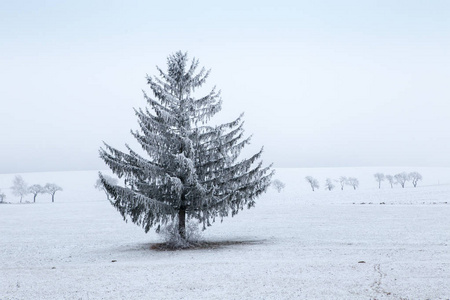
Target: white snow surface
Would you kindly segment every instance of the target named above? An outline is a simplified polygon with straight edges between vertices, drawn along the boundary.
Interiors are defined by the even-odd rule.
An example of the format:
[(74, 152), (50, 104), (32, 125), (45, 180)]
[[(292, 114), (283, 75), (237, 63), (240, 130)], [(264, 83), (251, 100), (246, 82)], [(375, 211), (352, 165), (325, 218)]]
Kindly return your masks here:
[[(278, 169), (275, 177), (286, 183), (286, 188), (280, 194), (273, 188), (257, 200), (256, 207), (215, 223), (203, 233), (204, 240), (212, 242), (237, 242), (209, 249), (173, 251), (150, 250), (151, 245), (162, 241), (154, 231), (145, 234), (143, 229), (131, 223), (125, 223), (103, 193), (93, 188), (97, 177), (97, 171), (20, 174), (28, 184), (56, 183), (65, 190), (55, 194), (55, 203), (51, 203), (51, 195), (38, 195), (36, 203), (18, 203), (19, 199), (12, 195), (10, 188), (15, 174), (0, 174), (0, 188), (9, 204), (0, 204), (0, 299), (357, 299), (450, 299), (450, 168), (379, 168)], [(380, 190), (372, 174), (379, 172), (392, 175), (404, 171), (419, 171), (424, 178), (415, 189), (409, 182), (403, 190), (399, 185), (391, 189), (385, 181)], [(326, 178), (337, 179), (340, 175), (359, 178), (361, 189), (354, 190), (348, 185), (342, 192), (338, 186), (332, 192), (323, 189)], [(322, 187), (313, 193), (304, 178), (308, 175), (317, 178)], [(27, 195), (23, 201), (33, 202), (32, 195)]]

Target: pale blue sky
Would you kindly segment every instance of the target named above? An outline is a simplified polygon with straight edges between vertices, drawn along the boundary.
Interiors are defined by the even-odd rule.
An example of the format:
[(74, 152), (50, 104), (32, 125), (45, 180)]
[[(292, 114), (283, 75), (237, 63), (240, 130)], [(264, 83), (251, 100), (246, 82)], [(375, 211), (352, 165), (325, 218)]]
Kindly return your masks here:
[(210, 1), (7, 1), (0, 3), (0, 134), (1, 140), (0, 173), (106, 168), (96, 153), (104, 140), (122, 150), (125, 142), (133, 144), (129, 130), (138, 128), (132, 108), (145, 106), (141, 90), (147, 90), (145, 74), (156, 74), (155, 64), (165, 69), (166, 56), (178, 50), (188, 51), (190, 55), (199, 58), (202, 65), (213, 70), (208, 85), (215, 85), (222, 90), (224, 108), (216, 122), (228, 121), (245, 111), (246, 132), (253, 135), (252, 152), (265, 145), (265, 162), (274, 162), (276, 167), (370, 166), (450, 166), (450, 112), (448, 83), (450, 78), (450, 1), (230, 1), (214, 4)]

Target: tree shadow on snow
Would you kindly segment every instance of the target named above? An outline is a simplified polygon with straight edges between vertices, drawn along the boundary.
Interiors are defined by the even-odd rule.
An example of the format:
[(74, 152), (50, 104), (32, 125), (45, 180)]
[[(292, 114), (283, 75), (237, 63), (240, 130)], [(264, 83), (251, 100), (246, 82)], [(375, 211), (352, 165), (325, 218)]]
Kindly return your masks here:
[(159, 251), (169, 251), (192, 250), (213, 250), (231, 246), (240, 246), (257, 245), (262, 244), (267, 240), (237, 240), (235, 241), (225, 240), (223, 241), (200, 241), (192, 244), (186, 247), (180, 248), (173, 248), (166, 243), (154, 243), (150, 244), (150, 250)]

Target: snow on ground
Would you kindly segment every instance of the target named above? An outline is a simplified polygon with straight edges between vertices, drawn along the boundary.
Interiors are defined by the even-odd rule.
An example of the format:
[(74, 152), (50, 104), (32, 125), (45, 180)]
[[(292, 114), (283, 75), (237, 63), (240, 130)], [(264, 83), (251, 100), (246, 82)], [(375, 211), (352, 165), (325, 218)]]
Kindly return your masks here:
[[(11, 204), (0, 204), (0, 299), (273, 299), (450, 299), (450, 184), (450, 168), (340, 168), (336, 169), (279, 169), (275, 176), (286, 183), (286, 188), (281, 194), (272, 189), (258, 200), (256, 208), (243, 211), (233, 218), (225, 218), (223, 223), (217, 222), (203, 233), (207, 241), (231, 241), (237, 244), (211, 249), (176, 251), (152, 251), (149, 246), (162, 240), (153, 232), (146, 233), (134, 224), (124, 222), (102, 193), (94, 189), (97, 171), (21, 174), (28, 184), (53, 182), (63, 187), (64, 191), (57, 193), (53, 204), (49, 195), (38, 195), (37, 204), (17, 204), (18, 200), (9, 189), (15, 174), (0, 174), (0, 188)], [(373, 178), (375, 172), (394, 173), (418, 170), (425, 177), (416, 189), (409, 185), (403, 190), (397, 186), (392, 189), (384, 181), (381, 190)], [(327, 177), (336, 178), (342, 175), (358, 177), (362, 188), (355, 191), (348, 186), (343, 190), (326, 191), (322, 189), (312, 192), (303, 178), (308, 175), (316, 177), (322, 185)], [(33, 201), (29, 194), (24, 200)]]

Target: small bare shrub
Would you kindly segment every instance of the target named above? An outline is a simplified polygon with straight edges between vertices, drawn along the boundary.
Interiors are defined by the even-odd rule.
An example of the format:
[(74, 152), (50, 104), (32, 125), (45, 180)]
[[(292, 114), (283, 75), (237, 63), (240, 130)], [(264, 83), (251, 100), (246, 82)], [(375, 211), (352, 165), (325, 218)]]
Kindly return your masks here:
[(185, 235), (186, 235), (185, 240), (180, 236), (178, 226), (178, 221), (173, 221), (161, 229), (160, 233), (165, 243), (165, 246), (169, 249), (183, 249), (198, 245), (201, 241), (202, 237), (201, 231), (197, 222), (190, 221), (186, 222)]

